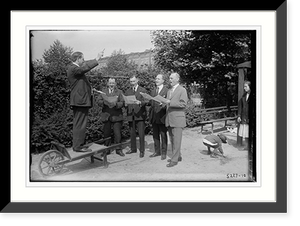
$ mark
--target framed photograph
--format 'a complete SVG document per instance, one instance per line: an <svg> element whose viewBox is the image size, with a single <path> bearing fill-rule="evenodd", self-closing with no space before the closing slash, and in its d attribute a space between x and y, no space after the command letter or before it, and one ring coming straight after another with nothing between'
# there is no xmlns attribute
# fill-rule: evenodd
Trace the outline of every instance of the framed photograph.
<svg viewBox="0 0 300 226"><path fill-rule="evenodd" d="M116 27L92 28L82 27L78 30L67 30L61 27L49 30L28 26L27 34L30 38L30 49L32 66L30 74L30 99L34 101L30 106L30 135L31 139L30 156L30 183L34 185L44 182L161 182L222 182L226 183L241 182L257 182L256 146L255 141L256 129L256 87L256 62L256 45L260 32L259 27L236 28L194 27L190 31L186 25L179 29L158 27L154 30L142 30L136 27ZM99 60L97 65L92 69L85 76L94 90L99 90L93 96L93 105L89 109L86 130L84 137L92 152L75 152L72 142L72 133L76 133L72 126L72 118L75 114L70 107L73 94L69 92L69 78L64 69L75 64L69 62L69 47L64 47L63 43L69 42L71 36L78 48L84 49L85 40L91 38L111 52ZM166 125L167 116L177 110L184 114L182 136L175 139L181 141L179 157L171 171L166 170L173 155L171 134ZM167 95L171 85L171 75L175 69L180 76L180 83L187 94L183 107L167 111L168 100ZM130 80L133 75L138 78L138 87L143 87L146 91L127 94L132 87ZM137 123L137 131L141 121L145 126L143 136L139 131L134 139L135 147L131 143L133 122ZM115 50L116 45L131 50L139 48L144 51L127 53L120 50ZM158 95L153 95L157 75L161 89ZM178 42L179 38L186 41L174 47L165 48L169 43ZM98 48L89 51L89 44L84 55L88 59ZM135 120L132 119L131 106L135 106ZM244 83L249 85L249 96L244 90ZM99 168L106 168L110 165L113 166L99 174ZM128 154L129 150L138 151L140 154ZM142 107L134 104L139 100L143 101ZM51 165L48 159L54 159L57 164ZM42 49L45 44L49 46L49 50ZM47 43L47 39L54 40L53 44ZM168 53L169 57L164 57L161 53ZM147 161L140 155L149 157ZM178 164L188 161L188 165ZM115 92L109 93L107 87ZM250 114L246 108L253 109ZM187 57L178 58L179 54ZM143 139L144 146L139 142ZM202 59L198 55L205 55Z"/></svg>
<svg viewBox="0 0 300 226"><path fill-rule="evenodd" d="M1 212L97 213L246 213L287 212L287 157L286 127L287 39L287 1L279 1L266 8L251 6L243 8L231 5L194 10L76 11L11 11L11 153L7 158L10 163L6 169L10 173L7 183L7 200Z"/></svg>

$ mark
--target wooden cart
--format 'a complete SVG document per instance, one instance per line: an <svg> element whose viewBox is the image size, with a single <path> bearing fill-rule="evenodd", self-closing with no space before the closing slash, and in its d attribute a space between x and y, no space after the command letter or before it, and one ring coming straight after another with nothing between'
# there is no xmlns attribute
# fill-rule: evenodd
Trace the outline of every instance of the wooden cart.
<svg viewBox="0 0 300 226"><path fill-rule="evenodd" d="M104 162L104 168L108 168L107 155L110 151L115 149L121 147L122 149L131 144L130 142L126 142L109 146L103 146L104 141L111 138L107 138L105 139L93 142L86 145L93 151L89 152L74 152L72 148L67 149L64 145L57 142L51 142L51 146L50 150L44 153L39 160L38 164L38 168L39 172L43 177L47 177L52 176L61 172L65 164L81 159L86 158L90 158L93 164L95 159ZM96 154L101 154L102 158L95 157Z"/></svg>

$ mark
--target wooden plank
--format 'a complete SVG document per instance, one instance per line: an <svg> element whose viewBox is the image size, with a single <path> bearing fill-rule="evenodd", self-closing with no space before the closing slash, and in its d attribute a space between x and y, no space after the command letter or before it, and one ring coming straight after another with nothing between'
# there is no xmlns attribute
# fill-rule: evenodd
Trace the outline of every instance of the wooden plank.
<svg viewBox="0 0 300 226"><path fill-rule="evenodd" d="M91 152L74 152L72 148L68 148L67 150L71 157L70 159L66 159L62 161L59 162L59 164L63 164L81 159L83 158L90 157L97 154L102 153L104 153L104 159L107 151L116 149L117 147L121 147L122 149L129 145L130 145L130 141L129 141L121 143L110 146L107 146L96 144L93 143L90 147L92 150Z"/></svg>
<svg viewBox="0 0 300 226"><path fill-rule="evenodd" d="M75 152L74 153L73 148L67 148L67 150L69 154L71 157L71 159L78 158L76 157L87 155L88 153L92 153L93 154L98 151L102 149L106 148L106 146L94 143L93 143L88 147L93 151L91 152Z"/></svg>
<svg viewBox="0 0 300 226"><path fill-rule="evenodd" d="M200 109L200 111L209 111L221 109L228 109L228 106L223 106L219 107L209 108ZM239 107L236 105L234 106L230 106L231 109L237 108L236 109Z"/></svg>
<svg viewBox="0 0 300 226"><path fill-rule="evenodd" d="M213 120L205 121L199 123L200 125L211 124L215 122L225 121L230 120L234 120L238 117L230 117L226 118L217 119Z"/></svg>
<svg viewBox="0 0 300 226"><path fill-rule="evenodd" d="M205 112L197 114L198 115L204 115L209 114L220 113L229 112L227 108L226 110L219 110L207 112ZM235 110L231 110L231 112L237 111L237 109Z"/></svg>

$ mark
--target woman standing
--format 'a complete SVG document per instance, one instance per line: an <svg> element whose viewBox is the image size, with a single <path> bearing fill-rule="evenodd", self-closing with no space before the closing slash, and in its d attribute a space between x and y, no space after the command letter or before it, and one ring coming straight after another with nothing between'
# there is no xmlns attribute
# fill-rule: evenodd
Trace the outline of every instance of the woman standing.
<svg viewBox="0 0 300 226"><path fill-rule="evenodd" d="M244 138L245 142L245 146L244 150L248 150L249 148L249 105L251 98L250 94L251 92L251 82L249 81L245 81L244 84L244 90L245 92L242 97L239 101L238 106L238 116L237 120L239 124L239 128L237 140L238 145L241 145L242 147L243 141Z"/></svg>

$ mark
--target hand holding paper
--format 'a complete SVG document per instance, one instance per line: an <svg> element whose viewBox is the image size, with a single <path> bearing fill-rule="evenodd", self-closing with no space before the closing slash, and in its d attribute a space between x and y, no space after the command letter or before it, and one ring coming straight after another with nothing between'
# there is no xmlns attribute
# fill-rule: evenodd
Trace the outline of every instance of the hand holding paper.
<svg viewBox="0 0 300 226"><path fill-rule="evenodd" d="M112 96L102 95L103 99L109 103L114 103L115 104L117 102L118 98L118 96Z"/></svg>
<svg viewBox="0 0 300 226"><path fill-rule="evenodd" d="M140 92L141 95L147 100L152 100L153 98L153 97L146 93Z"/></svg>
<svg viewBox="0 0 300 226"><path fill-rule="evenodd" d="M100 94L107 95L105 93L94 88L93 87L93 91L98 93Z"/></svg>
<svg viewBox="0 0 300 226"><path fill-rule="evenodd" d="M141 102L137 100L135 96L136 95L132 95L126 96L122 94L123 96L123 100L124 98L125 104L129 105L127 104L138 104Z"/></svg>
<svg viewBox="0 0 300 226"><path fill-rule="evenodd" d="M170 100L163 97L159 95L156 96L152 99L160 103L166 104L170 103Z"/></svg>

